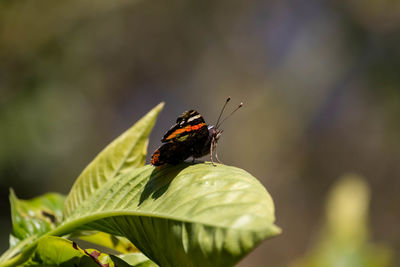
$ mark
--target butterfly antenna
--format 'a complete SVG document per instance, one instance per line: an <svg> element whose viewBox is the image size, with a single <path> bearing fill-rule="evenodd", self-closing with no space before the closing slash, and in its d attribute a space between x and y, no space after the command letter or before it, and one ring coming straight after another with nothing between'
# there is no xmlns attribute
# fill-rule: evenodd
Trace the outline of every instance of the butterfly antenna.
<svg viewBox="0 0 400 267"><path fill-rule="evenodd" d="M215 125L218 125L220 119L227 104L230 100L232 98L228 97L226 100L226 101L220 113L217 121Z"/></svg>
<svg viewBox="0 0 400 267"><path fill-rule="evenodd" d="M243 106L243 103L241 102L238 107L234 110L227 116L220 122L222 123L217 124L215 128L217 128L223 124L223 122L236 112L237 110Z"/></svg>

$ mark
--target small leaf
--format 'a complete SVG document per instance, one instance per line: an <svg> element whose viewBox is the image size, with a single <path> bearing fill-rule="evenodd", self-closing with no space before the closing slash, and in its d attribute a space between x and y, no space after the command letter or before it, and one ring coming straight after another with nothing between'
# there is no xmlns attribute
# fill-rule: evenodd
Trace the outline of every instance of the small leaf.
<svg viewBox="0 0 400 267"><path fill-rule="evenodd" d="M221 165L214 167L210 164L183 164L158 168L147 166L122 174L116 179L110 180L95 192L67 218L62 228L71 230L75 227L100 230L112 234L126 236L146 255L161 266L232 266L264 239L277 235L281 231L274 224L274 208L272 200L265 188L256 179L246 172L237 168Z"/></svg>
<svg viewBox="0 0 400 267"><path fill-rule="evenodd" d="M93 249L82 249L78 247L76 243L59 237L47 236L48 237L41 238L30 260L26 262L23 266L69 266L73 267L78 266L91 266L95 267L102 266L115 266L109 255L105 254Z"/></svg>
<svg viewBox="0 0 400 267"><path fill-rule="evenodd" d="M164 104L162 103L154 108L140 120L111 143L102 151L95 158L83 171L74 184L66 200L64 213L67 217L76 208L85 201L100 187L109 180L115 178L120 174L132 168L144 166L148 142L148 137L155 122L158 114L161 110Z"/></svg>
<svg viewBox="0 0 400 267"><path fill-rule="evenodd" d="M18 242L18 240L22 240L34 235L40 235L53 229L62 221L62 213L65 197L59 194L51 193L40 196L30 200L21 200L17 198L13 190L10 190L10 197L12 221L13 230L13 234L10 238L10 242L11 246L15 246Z"/></svg>
<svg viewBox="0 0 400 267"><path fill-rule="evenodd" d="M135 253L117 256L105 254L95 249L82 249L75 243L69 240L63 238L52 236L48 236L40 239L30 259L22 265L25 266L57 266L74 267L78 266L87 267L93 266L94 267L105 266L110 267L114 266L123 267L133 266L138 267L155 267L157 266L141 253Z"/></svg>
<svg viewBox="0 0 400 267"><path fill-rule="evenodd" d="M85 231L77 233L79 234L71 236L92 244L97 245L117 251L124 254L129 253L138 252L138 250L129 240L124 237L117 236L111 235L107 233L96 231Z"/></svg>

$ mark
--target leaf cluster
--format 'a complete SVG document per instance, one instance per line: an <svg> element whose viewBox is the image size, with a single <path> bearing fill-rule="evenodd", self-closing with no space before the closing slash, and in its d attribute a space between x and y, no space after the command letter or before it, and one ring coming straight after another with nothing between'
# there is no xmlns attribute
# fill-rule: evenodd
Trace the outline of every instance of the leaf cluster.
<svg viewBox="0 0 400 267"><path fill-rule="evenodd" d="M54 265L73 266L216 266L233 266L263 240L274 236L280 233L280 229L274 225L274 208L272 199L260 182L244 170L224 165L213 166L209 163L193 164L184 163L174 166L164 166L157 168L145 164L149 134L164 104L159 104L129 129L107 146L82 172L66 197L55 193L47 194L31 200L19 200L11 190L10 199L12 212L13 230L10 240L10 248L0 258L0 266L50 266ZM83 249L74 240L89 244L97 249Z"/></svg>

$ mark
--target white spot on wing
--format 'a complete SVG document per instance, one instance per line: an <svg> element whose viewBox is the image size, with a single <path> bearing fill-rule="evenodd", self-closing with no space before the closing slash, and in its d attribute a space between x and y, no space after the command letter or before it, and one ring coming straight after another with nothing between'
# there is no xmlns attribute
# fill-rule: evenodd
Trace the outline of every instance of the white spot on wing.
<svg viewBox="0 0 400 267"><path fill-rule="evenodd" d="M190 122L201 117L200 113L199 115L197 115L193 117L189 118L187 122Z"/></svg>

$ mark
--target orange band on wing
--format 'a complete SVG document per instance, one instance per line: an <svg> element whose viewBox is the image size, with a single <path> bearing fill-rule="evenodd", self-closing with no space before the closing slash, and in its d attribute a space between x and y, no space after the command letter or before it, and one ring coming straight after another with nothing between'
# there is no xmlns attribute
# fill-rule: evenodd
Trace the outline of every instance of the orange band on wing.
<svg viewBox="0 0 400 267"><path fill-rule="evenodd" d="M193 125L194 126L189 125L183 128L179 129L176 130L167 137L166 140L169 140L174 138L180 134L186 132L196 131L197 130L201 128L207 124L204 123L199 123L201 124Z"/></svg>

